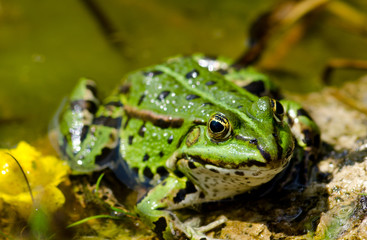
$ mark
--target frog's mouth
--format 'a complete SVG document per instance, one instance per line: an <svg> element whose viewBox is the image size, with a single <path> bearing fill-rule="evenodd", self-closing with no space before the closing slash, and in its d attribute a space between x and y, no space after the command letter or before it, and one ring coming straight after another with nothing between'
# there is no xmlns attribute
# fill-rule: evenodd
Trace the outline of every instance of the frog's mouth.
<svg viewBox="0 0 367 240"><path fill-rule="evenodd" d="M247 160L240 163L229 163L222 160L216 159L212 160L204 159L200 157L196 156L190 156L186 158L192 163L196 163L199 164L203 166L212 166L223 169L247 170L269 170L281 168L285 168L287 165L289 161L288 160L284 161L280 165L275 167L270 164L265 163L254 160Z"/></svg>

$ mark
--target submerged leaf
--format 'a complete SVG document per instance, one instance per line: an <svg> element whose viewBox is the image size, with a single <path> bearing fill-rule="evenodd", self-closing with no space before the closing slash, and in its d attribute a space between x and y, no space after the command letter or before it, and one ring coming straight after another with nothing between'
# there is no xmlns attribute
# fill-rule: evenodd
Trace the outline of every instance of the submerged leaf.
<svg viewBox="0 0 367 240"><path fill-rule="evenodd" d="M24 218L28 218L33 209L40 206L47 212L52 212L56 210L64 204L65 198L63 194L57 187L64 179L68 172L69 168L66 163L53 156L44 156L33 147L25 142L20 142L15 149L0 149L0 198L15 208ZM18 161L28 180L34 199L34 204L28 187L27 182L20 168L12 156Z"/></svg>

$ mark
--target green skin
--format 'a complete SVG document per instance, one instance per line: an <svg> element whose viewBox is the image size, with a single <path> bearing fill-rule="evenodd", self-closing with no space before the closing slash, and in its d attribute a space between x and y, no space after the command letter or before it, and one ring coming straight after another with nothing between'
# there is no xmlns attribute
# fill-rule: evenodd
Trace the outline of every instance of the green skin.
<svg viewBox="0 0 367 240"><path fill-rule="evenodd" d="M230 67L227 61L208 59L196 54L192 57L174 58L163 64L144 69L128 75L121 86L100 105L96 96L94 83L90 80L82 79L71 95L68 103L58 117L58 133L60 149L74 171L83 173L107 167L111 168L122 181L129 186L143 185L150 190L137 204L136 209L137 214L157 235L161 239L176 239L180 238L207 239L205 235L179 220L171 210L192 206L200 203L228 198L250 190L269 181L287 166L292 156L295 146L302 148L306 160L312 160L317 154L320 142L320 134L317 126L299 104L286 100L275 101L268 96L275 88L266 76L250 68L238 70Z"/></svg>

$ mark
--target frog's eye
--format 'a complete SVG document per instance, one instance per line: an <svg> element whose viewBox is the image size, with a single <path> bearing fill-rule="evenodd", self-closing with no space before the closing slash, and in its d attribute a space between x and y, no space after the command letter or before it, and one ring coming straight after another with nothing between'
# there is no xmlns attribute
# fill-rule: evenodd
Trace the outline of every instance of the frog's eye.
<svg viewBox="0 0 367 240"><path fill-rule="evenodd" d="M275 118L277 122L281 122L283 121L284 113L284 109L281 103L280 102L273 99L271 99L271 106L274 114L274 118Z"/></svg>
<svg viewBox="0 0 367 240"><path fill-rule="evenodd" d="M232 129L229 121L226 116L220 113L215 113L217 114L212 115L209 121L208 122L208 131L209 135L213 140L218 141L224 141L228 139L231 135L232 133Z"/></svg>

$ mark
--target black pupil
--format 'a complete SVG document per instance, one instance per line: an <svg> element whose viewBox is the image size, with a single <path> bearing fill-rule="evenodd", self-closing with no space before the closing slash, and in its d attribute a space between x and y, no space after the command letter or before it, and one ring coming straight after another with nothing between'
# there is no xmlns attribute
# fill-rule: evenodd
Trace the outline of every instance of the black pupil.
<svg viewBox="0 0 367 240"><path fill-rule="evenodd" d="M216 133L221 132L224 130L224 127L220 122L213 120L210 123L210 127L211 131Z"/></svg>
<svg viewBox="0 0 367 240"><path fill-rule="evenodd" d="M277 114L282 115L284 112L283 106L277 101L276 104L276 110Z"/></svg>

